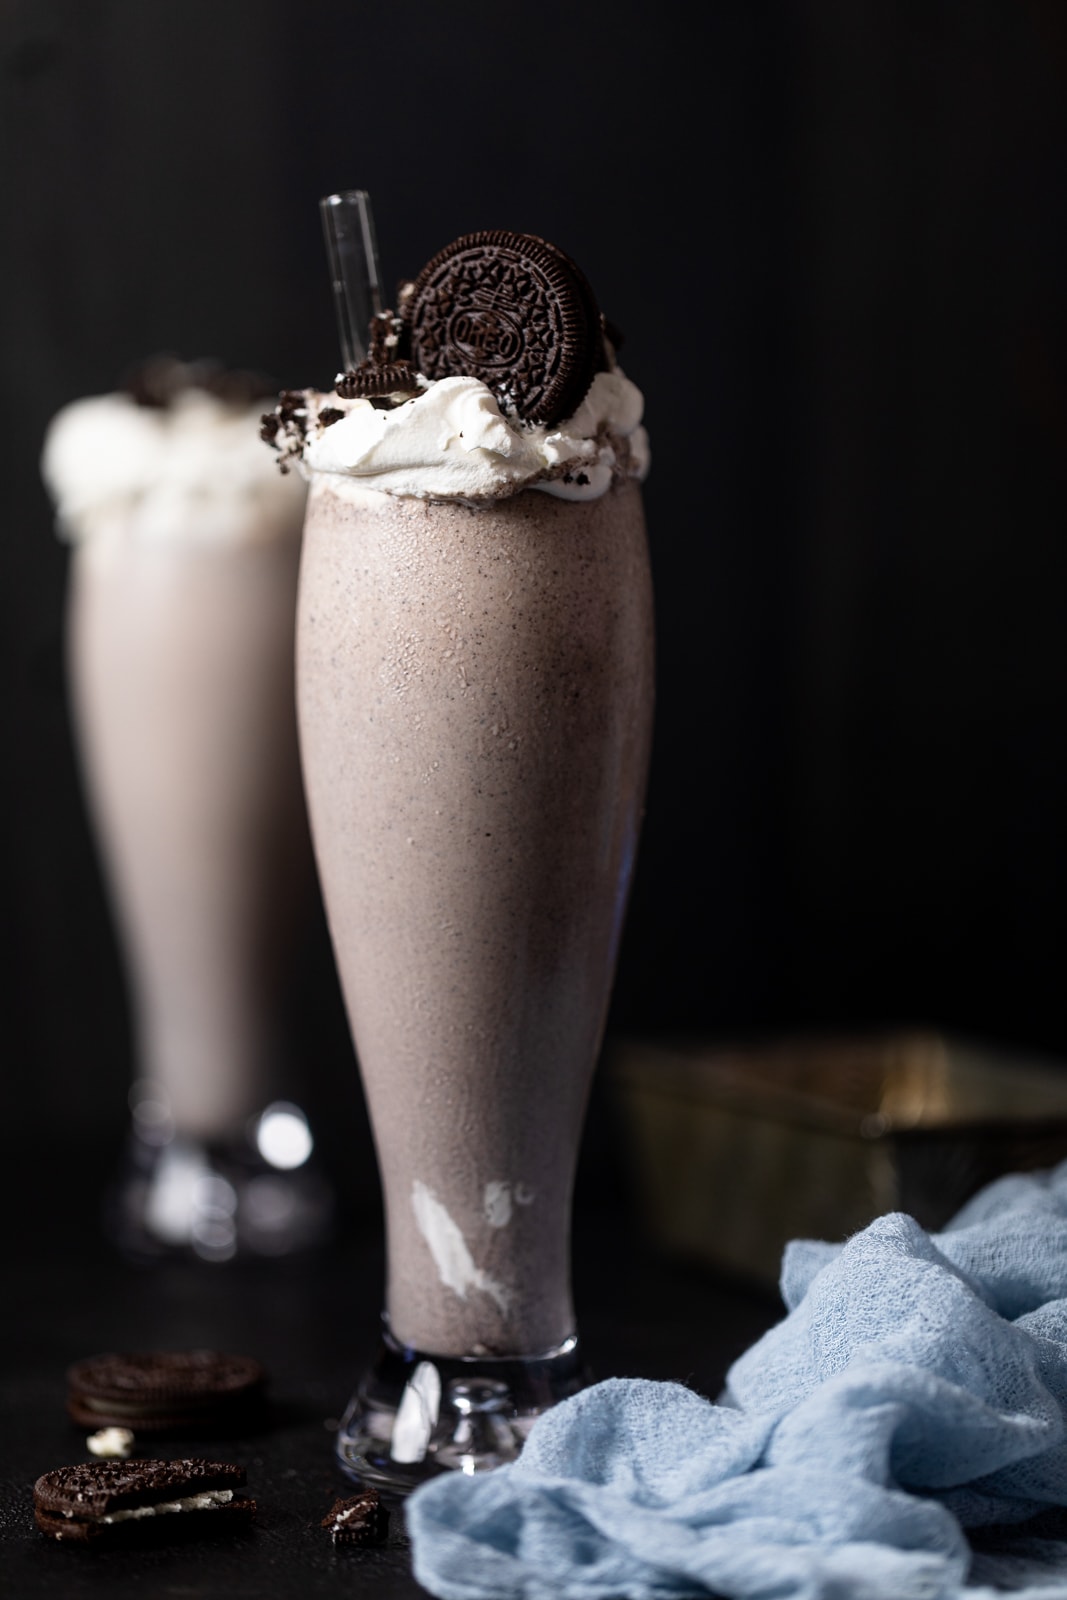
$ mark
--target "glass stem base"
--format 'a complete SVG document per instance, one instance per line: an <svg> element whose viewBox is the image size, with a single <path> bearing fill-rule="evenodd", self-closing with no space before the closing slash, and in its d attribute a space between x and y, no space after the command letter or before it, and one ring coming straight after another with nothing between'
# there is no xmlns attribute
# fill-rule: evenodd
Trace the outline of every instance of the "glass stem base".
<svg viewBox="0 0 1067 1600"><path fill-rule="evenodd" d="M442 1471L456 1470L469 1474L491 1470L517 1458L533 1422L543 1412L590 1383L574 1335L553 1350L537 1357L441 1356L421 1352L397 1342L385 1317L378 1356L363 1378L342 1419L335 1448L343 1470L361 1482L401 1496Z"/></svg>

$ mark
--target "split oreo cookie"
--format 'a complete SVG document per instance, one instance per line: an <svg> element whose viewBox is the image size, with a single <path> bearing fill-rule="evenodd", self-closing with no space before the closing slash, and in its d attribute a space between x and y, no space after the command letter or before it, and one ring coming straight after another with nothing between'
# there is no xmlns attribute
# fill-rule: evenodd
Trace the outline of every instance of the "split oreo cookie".
<svg viewBox="0 0 1067 1600"><path fill-rule="evenodd" d="M256 1502L234 1492L245 1483L245 1471L239 1464L201 1459L91 1462L56 1469L39 1477L34 1487L35 1520L40 1531L55 1540L72 1543L127 1543L145 1536L167 1538L235 1532L250 1525L256 1516Z"/></svg>
<svg viewBox="0 0 1067 1600"><path fill-rule="evenodd" d="M329 1531L335 1545L347 1545L365 1547L384 1544L388 1536L389 1515L376 1490L367 1486L352 1496L337 1499L320 1525Z"/></svg>
<svg viewBox="0 0 1067 1600"><path fill-rule="evenodd" d="M432 258L403 297L402 312L412 363L431 380L464 374L479 378L494 393L503 411L533 423L552 424L572 414L583 399L597 370L605 365L601 321L593 293L580 269L559 248L536 236L498 230L466 234Z"/></svg>
<svg viewBox="0 0 1067 1600"><path fill-rule="evenodd" d="M139 1433L193 1433L201 1435L229 1433L253 1421L263 1401L267 1375L261 1364L250 1357L200 1350L193 1351L105 1354L76 1363L68 1371L67 1413L77 1425L96 1429L104 1425L128 1427Z"/></svg>
<svg viewBox="0 0 1067 1600"><path fill-rule="evenodd" d="M414 372L409 362L401 361L378 365L368 360L355 369L338 376L336 383L336 392L344 398L369 398L395 394L410 395L418 393Z"/></svg>

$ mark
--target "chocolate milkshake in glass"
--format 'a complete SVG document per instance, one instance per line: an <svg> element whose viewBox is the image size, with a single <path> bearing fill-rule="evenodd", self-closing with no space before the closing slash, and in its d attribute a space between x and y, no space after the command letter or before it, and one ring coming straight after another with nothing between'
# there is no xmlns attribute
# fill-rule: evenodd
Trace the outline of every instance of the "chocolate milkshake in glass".
<svg viewBox="0 0 1067 1600"><path fill-rule="evenodd" d="M137 1063L128 1158L110 1196L109 1223L123 1248L147 1257L176 1250L219 1262L242 1252L280 1254L317 1238L326 1220L328 1196L310 1166L307 1122L295 1104L277 1101L283 1037L276 1004L311 869L296 742L292 655L304 484L264 471L258 431L263 385L238 374L163 359L140 368L127 391L75 402L56 415L46 437L42 472L57 505L60 532L73 543L67 618L69 680L81 765L128 976Z"/></svg>
<svg viewBox="0 0 1067 1600"><path fill-rule="evenodd" d="M441 253L404 292L402 315L376 317L369 356L329 394L287 394L267 429L284 460L298 461L310 484L298 603L298 722L315 853L376 1145L385 1202L387 1255L383 1349L342 1421L338 1454L357 1477L402 1489L445 1467L475 1472L514 1458L536 1414L581 1385L569 1270L570 1207L580 1134L606 1011L643 803L652 711L652 605L640 487L648 459L640 393L619 371L585 280L563 253L530 235L471 234Z"/></svg>

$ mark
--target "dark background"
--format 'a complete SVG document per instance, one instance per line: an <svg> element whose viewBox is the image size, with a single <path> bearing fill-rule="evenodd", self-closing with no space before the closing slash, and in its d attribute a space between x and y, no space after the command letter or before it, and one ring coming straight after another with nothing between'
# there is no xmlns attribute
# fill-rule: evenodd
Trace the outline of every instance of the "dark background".
<svg viewBox="0 0 1067 1600"><path fill-rule="evenodd" d="M282 385L329 385L339 361L316 200L337 187L369 188L389 285L465 230L502 226L543 234L575 256L626 338L622 365L644 390L654 458L646 495L659 624L659 707L647 820L611 1019L615 1030L731 1035L917 1021L1067 1056L1062 967L1067 886L1067 644L1067 227L1067 13L1057 0L733 0L729 3L358 4L327 0L3 0L0 335L6 506L0 538L0 670L3 1143L38 1164L67 1132L117 1140L131 1065L121 972L78 784L62 678L64 564L36 467L45 424L63 402L112 388L128 364L161 349L269 370ZM373 1173L322 916L309 929L293 1002L308 1090L359 1172ZM589 1137L609 1140L596 1099Z"/></svg>

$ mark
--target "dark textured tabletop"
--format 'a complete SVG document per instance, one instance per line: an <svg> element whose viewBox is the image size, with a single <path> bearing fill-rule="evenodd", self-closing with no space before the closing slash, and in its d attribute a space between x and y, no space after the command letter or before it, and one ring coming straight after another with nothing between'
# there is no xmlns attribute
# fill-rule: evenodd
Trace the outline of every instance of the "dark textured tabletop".
<svg viewBox="0 0 1067 1600"><path fill-rule="evenodd" d="M382 1279L381 1221L372 1205L348 1207L335 1246L315 1260L221 1266L175 1264L139 1270L118 1260L99 1238L91 1151L76 1157L29 1149L4 1176L5 1251L0 1448L0 1592L12 1599L146 1596L187 1600L367 1595L368 1600L399 1600L425 1593L413 1579L400 1516L387 1547L375 1550L335 1548L319 1522L337 1496L352 1491L332 1459L334 1429L360 1370L375 1349ZM100 1551L51 1543L34 1529L31 1485L47 1469L86 1459L85 1434L66 1419L64 1374L71 1361L109 1349L213 1347L259 1357L271 1371L271 1405L263 1426L245 1437L139 1441L146 1453L208 1455L241 1461L259 1508L255 1530L232 1538L131 1550ZM618 1195L578 1195L574 1276L581 1336L595 1376L636 1375L683 1381L713 1397L731 1360L781 1314L776 1297L666 1260L650 1249Z"/></svg>

